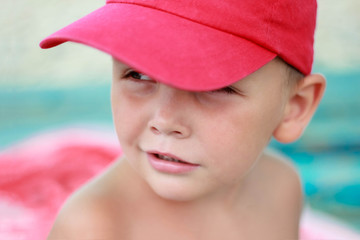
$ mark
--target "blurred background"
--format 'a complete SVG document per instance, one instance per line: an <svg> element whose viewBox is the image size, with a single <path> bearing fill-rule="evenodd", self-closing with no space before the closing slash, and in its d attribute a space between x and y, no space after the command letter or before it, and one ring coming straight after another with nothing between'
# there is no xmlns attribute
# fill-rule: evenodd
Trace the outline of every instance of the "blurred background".
<svg viewBox="0 0 360 240"><path fill-rule="evenodd" d="M69 43L50 50L43 50L38 47L38 43L49 34L81 17L104 4L104 0L18 0L14 1L3 1L0 10L0 150L36 134L51 130L73 126L112 129L110 101L111 58L96 50L76 44ZM360 81L360 0L319 0L318 25L315 41L315 60L313 72L319 72L325 75L328 81L327 91L316 115L301 139L294 144L282 145L272 141L271 145L291 157L298 168L303 179L306 204L313 208L333 215L345 221L348 225L360 230L360 99L359 95Z"/></svg>

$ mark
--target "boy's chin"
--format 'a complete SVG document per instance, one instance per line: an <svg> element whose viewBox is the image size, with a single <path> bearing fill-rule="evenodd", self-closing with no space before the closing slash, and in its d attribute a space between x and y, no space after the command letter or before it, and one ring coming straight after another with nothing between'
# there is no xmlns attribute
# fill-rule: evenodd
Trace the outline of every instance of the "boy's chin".
<svg viewBox="0 0 360 240"><path fill-rule="evenodd" d="M181 181L173 181L158 181L156 182L148 181L148 183L153 192L159 197L164 200L172 202L184 203L189 202L193 202L202 198L207 195L206 190L195 184L191 186Z"/></svg>

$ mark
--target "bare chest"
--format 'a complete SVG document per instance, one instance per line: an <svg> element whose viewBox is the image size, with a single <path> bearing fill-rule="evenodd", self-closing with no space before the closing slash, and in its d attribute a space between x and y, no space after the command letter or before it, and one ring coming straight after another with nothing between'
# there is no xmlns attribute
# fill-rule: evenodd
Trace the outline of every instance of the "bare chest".
<svg viewBox="0 0 360 240"><path fill-rule="evenodd" d="M207 216L203 216L202 221L198 219L187 219L180 217L175 217L169 218L151 215L143 216L131 216L127 224L113 223L118 225L112 229L117 229L115 234L118 240L121 235L121 239L128 240L163 240L171 239L174 240L197 240L201 239L212 240L225 239L229 240L250 239L280 239L276 237L278 233L277 231L276 222L262 217L250 217L242 216L244 219L236 218L231 218L217 217L210 214Z"/></svg>

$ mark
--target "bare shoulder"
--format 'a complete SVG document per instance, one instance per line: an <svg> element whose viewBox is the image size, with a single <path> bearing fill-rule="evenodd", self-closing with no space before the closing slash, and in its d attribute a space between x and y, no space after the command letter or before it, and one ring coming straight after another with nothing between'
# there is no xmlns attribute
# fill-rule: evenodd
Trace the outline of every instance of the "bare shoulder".
<svg viewBox="0 0 360 240"><path fill-rule="evenodd" d="M111 173L106 171L103 175L90 182L74 193L65 203L59 213L48 237L48 240L65 239L115 239L113 208L112 198L107 185L106 184Z"/></svg>
<svg viewBox="0 0 360 240"><path fill-rule="evenodd" d="M49 240L56 239L85 239L99 235L99 239L103 239L106 235L106 239L108 239L111 232L106 223L107 219L106 212L101 208L102 204L98 204L93 200L83 193L78 192L70 197L63 207L59 213L48 237Z"/></svg>
<svg viewBox="0 0 360 240"><path fill-rule="evenodd" d="M272 150L266 150L261 160L261 173L269 180L265 181L264 187L270 190L267 200L268 206L276 210L276 217L277 225L282 231L285 229L289 229L289 233L297 233L298 231L299 222L302 210L303 201L302 186L300 178L295 168L291 163L290 159Z"/></svg>

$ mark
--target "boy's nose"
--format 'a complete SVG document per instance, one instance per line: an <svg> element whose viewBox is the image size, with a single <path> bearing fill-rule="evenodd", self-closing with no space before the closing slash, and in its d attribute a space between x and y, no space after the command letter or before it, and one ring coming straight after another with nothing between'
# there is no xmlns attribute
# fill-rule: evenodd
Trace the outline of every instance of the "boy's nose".
<svg viewBox="0 0 360 240"><path fill-rule="evenodd" d="M189 125L189 115L190 93L172 88L167 86L159 95L156 99L156 103L154 107L153 115L148 125L152 133L158 135L163 135L175 137L180 139L183 138L187 138L191 133L191 129Z"/></svg>

